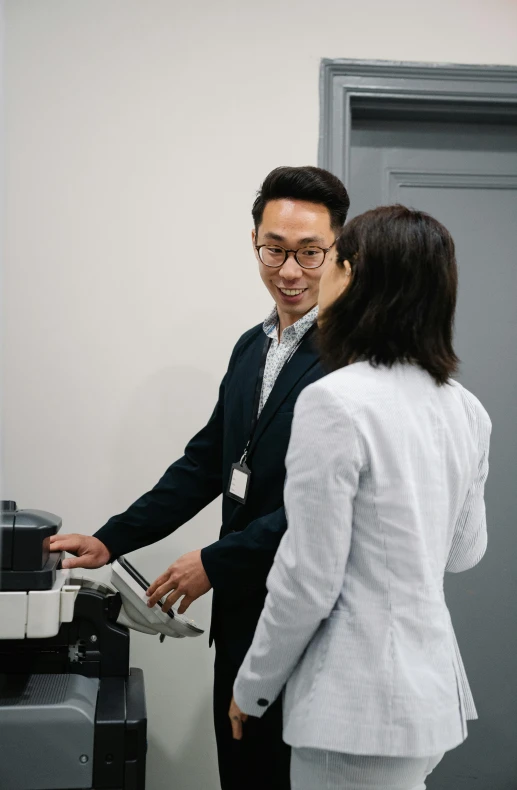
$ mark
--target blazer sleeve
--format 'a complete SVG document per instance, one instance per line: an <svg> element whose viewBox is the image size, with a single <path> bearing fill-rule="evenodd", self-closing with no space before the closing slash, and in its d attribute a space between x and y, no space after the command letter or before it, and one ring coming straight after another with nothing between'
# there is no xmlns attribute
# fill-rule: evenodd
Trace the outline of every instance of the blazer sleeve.
<svg viewBox="0 0 517 790"><path fill-rule="evenodd" d="M364 462L354 422L343 405L321 381L304 389L296 405L290 444L287 456L287 477L285 496L288 528L282 540L267 582L268 594L252 645L239 672L234 689L236 702L245 713L260 717L278 696L321 623L331 613L342 586L351 543L353 504Z"/></svg>
<svg viewBox="0 0 517 790"><path fill-rule="evenodd" d="M202 550L201 557L205 570L214 589L226 591L263 588L282 537L287 527L285 510L283 506L272 513L254 520L248 524L245 530L229 534Z"/></svg>
<svg viewBox="0 0 517 790"><path fill-rule="evenodd" d="M465 571L477 565L484 555L487 547L487 534L486 513L484 497L484 489L489 467L488 459L491 428L491 422L485 412L480 421L479 438L480 455L475 478L469 490L456 522L453 538L446 566L446 571L455 573Z"/></svg>

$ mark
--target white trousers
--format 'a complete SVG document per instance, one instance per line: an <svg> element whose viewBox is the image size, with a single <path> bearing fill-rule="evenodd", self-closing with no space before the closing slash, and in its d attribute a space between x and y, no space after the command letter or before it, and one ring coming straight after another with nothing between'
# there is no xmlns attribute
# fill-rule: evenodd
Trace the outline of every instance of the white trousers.
<svg viewBox="0 0 517 790"><path fill-rule="evenodd" d="M362 756L305 748L299 749L293 748L291 762L291 790L426 790L425 779L443 758L442 754L427 758L388 757L376 756Z"/></svg>

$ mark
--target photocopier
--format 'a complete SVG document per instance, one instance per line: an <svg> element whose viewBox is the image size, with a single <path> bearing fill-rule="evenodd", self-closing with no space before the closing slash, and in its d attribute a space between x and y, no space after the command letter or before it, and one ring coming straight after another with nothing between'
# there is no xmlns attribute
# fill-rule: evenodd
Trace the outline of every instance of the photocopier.
<svg viewBox="0 0 517 790"><path fill-rule="evenodd" d="M199 635L203 632L194 622L172 610L162 613L160 603L149 609L146 598L148 583L123 556L112 564L110 583L101 582L82 572L61 569L62 553L50 552L50 537L61 528L61 518L40 510L18 510L15 502L0 502L0 790L145 790L145 775L147 714L142 670L129 667L129 628L149 634L179 638Z"/></svg>

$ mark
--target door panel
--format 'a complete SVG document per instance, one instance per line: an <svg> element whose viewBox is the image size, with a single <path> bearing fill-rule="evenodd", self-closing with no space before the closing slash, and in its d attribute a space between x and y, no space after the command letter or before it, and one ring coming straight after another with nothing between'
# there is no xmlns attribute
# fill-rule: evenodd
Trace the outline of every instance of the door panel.
<svg viewBox="0 0 517 790"><path fill-rule="evenodd" d="M490 546L481 564L467 573L446 576L446 596L479 714L479 721L469 724L469 737L463 745L449 753L427 782L429 790L515 790L517 783L517 508L516 496L517 450L517 136L515 127L456 123L418 123L369 119L359 122L352 131L350 190L354 215L382 203L399 202L428 212L445 224L456 242L460 281L456 328L456 350L462 362L458 379L481 399L493 422L490 468L486 496Z"/></svg>

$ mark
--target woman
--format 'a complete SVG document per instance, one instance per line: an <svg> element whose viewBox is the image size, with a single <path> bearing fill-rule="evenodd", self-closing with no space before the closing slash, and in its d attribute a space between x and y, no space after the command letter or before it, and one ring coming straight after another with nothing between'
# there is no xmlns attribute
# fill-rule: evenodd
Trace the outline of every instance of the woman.
<svg viewBox="0 0 517 790"><path fill-rule="evenodd" d="M466 719L477 717L443 594L444 573L467 570L480 561L486 549L485 490L491 421L478 400L451 377L459 364L451 343L458 279L453 242L445 227L428 215L398 205L372 210L350 221L337 243L337 253L321 278L319 323L322 356L334 373L305 389L297 402L288 457L285 502L289 524L268 579L269 594L253 642L236 681L230 714L235 737L240 737L246 715L261 716L284 688L284 738L292 747L292 790L343 788L350 790L423 790L427 776L444 755L467 737Z"/></svg>

